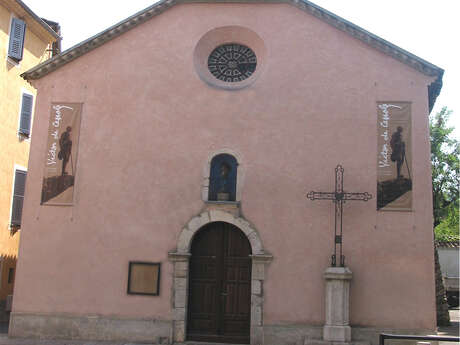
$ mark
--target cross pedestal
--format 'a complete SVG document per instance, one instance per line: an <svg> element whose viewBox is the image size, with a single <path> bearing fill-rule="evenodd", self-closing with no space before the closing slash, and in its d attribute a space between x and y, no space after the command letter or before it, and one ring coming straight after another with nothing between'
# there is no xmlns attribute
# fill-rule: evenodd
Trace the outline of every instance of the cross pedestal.
<svg viewBox="0 0 460 345"><path fill-rule="evenodd" d="M335 204L334 251L331 262L331 267L327 268L324 273L324 277L326 282L326 321L323 330L323 342L327 345L334 343L350 343L351 339L351 328L349 324L349 305L350 283L352 277L352 273L349 268L345 266L345 257L342 250L343 240L343 230L342 226L343 214L343 204L347 201L367 201L371 199L372 195L366 192L346 192L343 188L343 177L344 169L340 164L335 169L335 191L331 192L318 192L312 191L307 194L307 197L312 200L332 200ZM320 343L315 343L319 345L325 345Z"/></svg>
<svg viewBox="0 0 460 345"><path fill-rule="evenodd" d="M350 282L352 278L352 273L348 267L328 267L324 273L324 277L326 282L326 322L323 331L323 338L325 341L338 342L345 342L347 343L351 341L351 328L349 325L349 300Z"/></svg>

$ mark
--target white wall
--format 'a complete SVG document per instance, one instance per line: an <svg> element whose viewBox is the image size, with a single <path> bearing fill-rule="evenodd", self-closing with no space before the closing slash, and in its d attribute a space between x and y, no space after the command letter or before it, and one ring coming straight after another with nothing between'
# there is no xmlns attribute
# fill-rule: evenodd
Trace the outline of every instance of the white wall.
<svg viewBox="0 0 460 345"><path fill-rule="evenodd" d="M443 277L459 277L459 248L438 248L439 259L442 273Z"/></svg>

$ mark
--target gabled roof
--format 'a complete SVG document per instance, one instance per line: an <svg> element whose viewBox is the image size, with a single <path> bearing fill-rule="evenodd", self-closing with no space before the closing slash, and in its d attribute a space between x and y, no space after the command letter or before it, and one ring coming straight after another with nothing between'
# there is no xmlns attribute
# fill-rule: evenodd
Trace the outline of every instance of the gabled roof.
<svg viewBox="0 0 460 345"><path fill-rule="evenodd" d="M442 78L444 71L440 68L381 38L342 18L318 6L307 0L163 0L133 15L90 38L70 48L58 55L32 68L21 75L24 79L29 80L39 79L51 72L84 54L96 48L131 29L141 24L176 4L183 3L218 3L233 2L256 3L266 2L275 3L289 3L303 10L324 21L338 29L347 33L359 40L428 76L437 78L429 87L429 109L431 110L442 86Z"/></svg>
<svg viewBox="0 0 460 345"><path fill-rule="evenodd" d="M24 3L20 0L0 0L0 5L1 5L13 12L20 17L25 20L27 24L32 31L48 41L55 41L60 39L59 34L54 31L48 24L39 17Z"/></svg>

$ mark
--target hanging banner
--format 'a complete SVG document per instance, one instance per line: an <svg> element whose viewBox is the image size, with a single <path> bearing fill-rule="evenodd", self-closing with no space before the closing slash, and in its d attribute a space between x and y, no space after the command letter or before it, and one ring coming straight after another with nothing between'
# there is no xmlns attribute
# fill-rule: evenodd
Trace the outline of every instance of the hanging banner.
<svg viewBox="0 0 460 345"><path fill-rule="evenodd" d="M45 168L43 180L41 205L73 205L74 184L76 169L76 164L82 107L82 103L52 103L49 124L45 163Z"/></svg>
<svg viewBox="0 0 460 345"><path fill-rule="evenodd" d="M394 210L407 211L412 209L412 171L411 164L412 160L411 135L411 104L407 102L377 102L377 109L378 146L377 155L377 210Z"/></svg>

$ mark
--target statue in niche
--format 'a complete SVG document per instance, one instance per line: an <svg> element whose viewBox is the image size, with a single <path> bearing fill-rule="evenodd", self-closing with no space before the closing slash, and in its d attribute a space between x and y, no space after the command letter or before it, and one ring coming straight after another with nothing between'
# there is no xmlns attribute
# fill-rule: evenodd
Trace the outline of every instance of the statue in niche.
<svg viewBox="0 0 460 345"><path fill-rule="evenodd" d="M235 158L228 154L220 154L212 158L211 163L209 181L209 188L208 201L236 201L236 185L238 164Z"/></svg>
<svg viewBox="0 0 460 345"><path fill-rule="evenodd" d="M229 176L231 169L231 167L225 162L223 162L220 167L220 186L219 190L217 194L217 200L220 201L229 201L230 197L230 194L228 189L229 181Z"/></svg>

